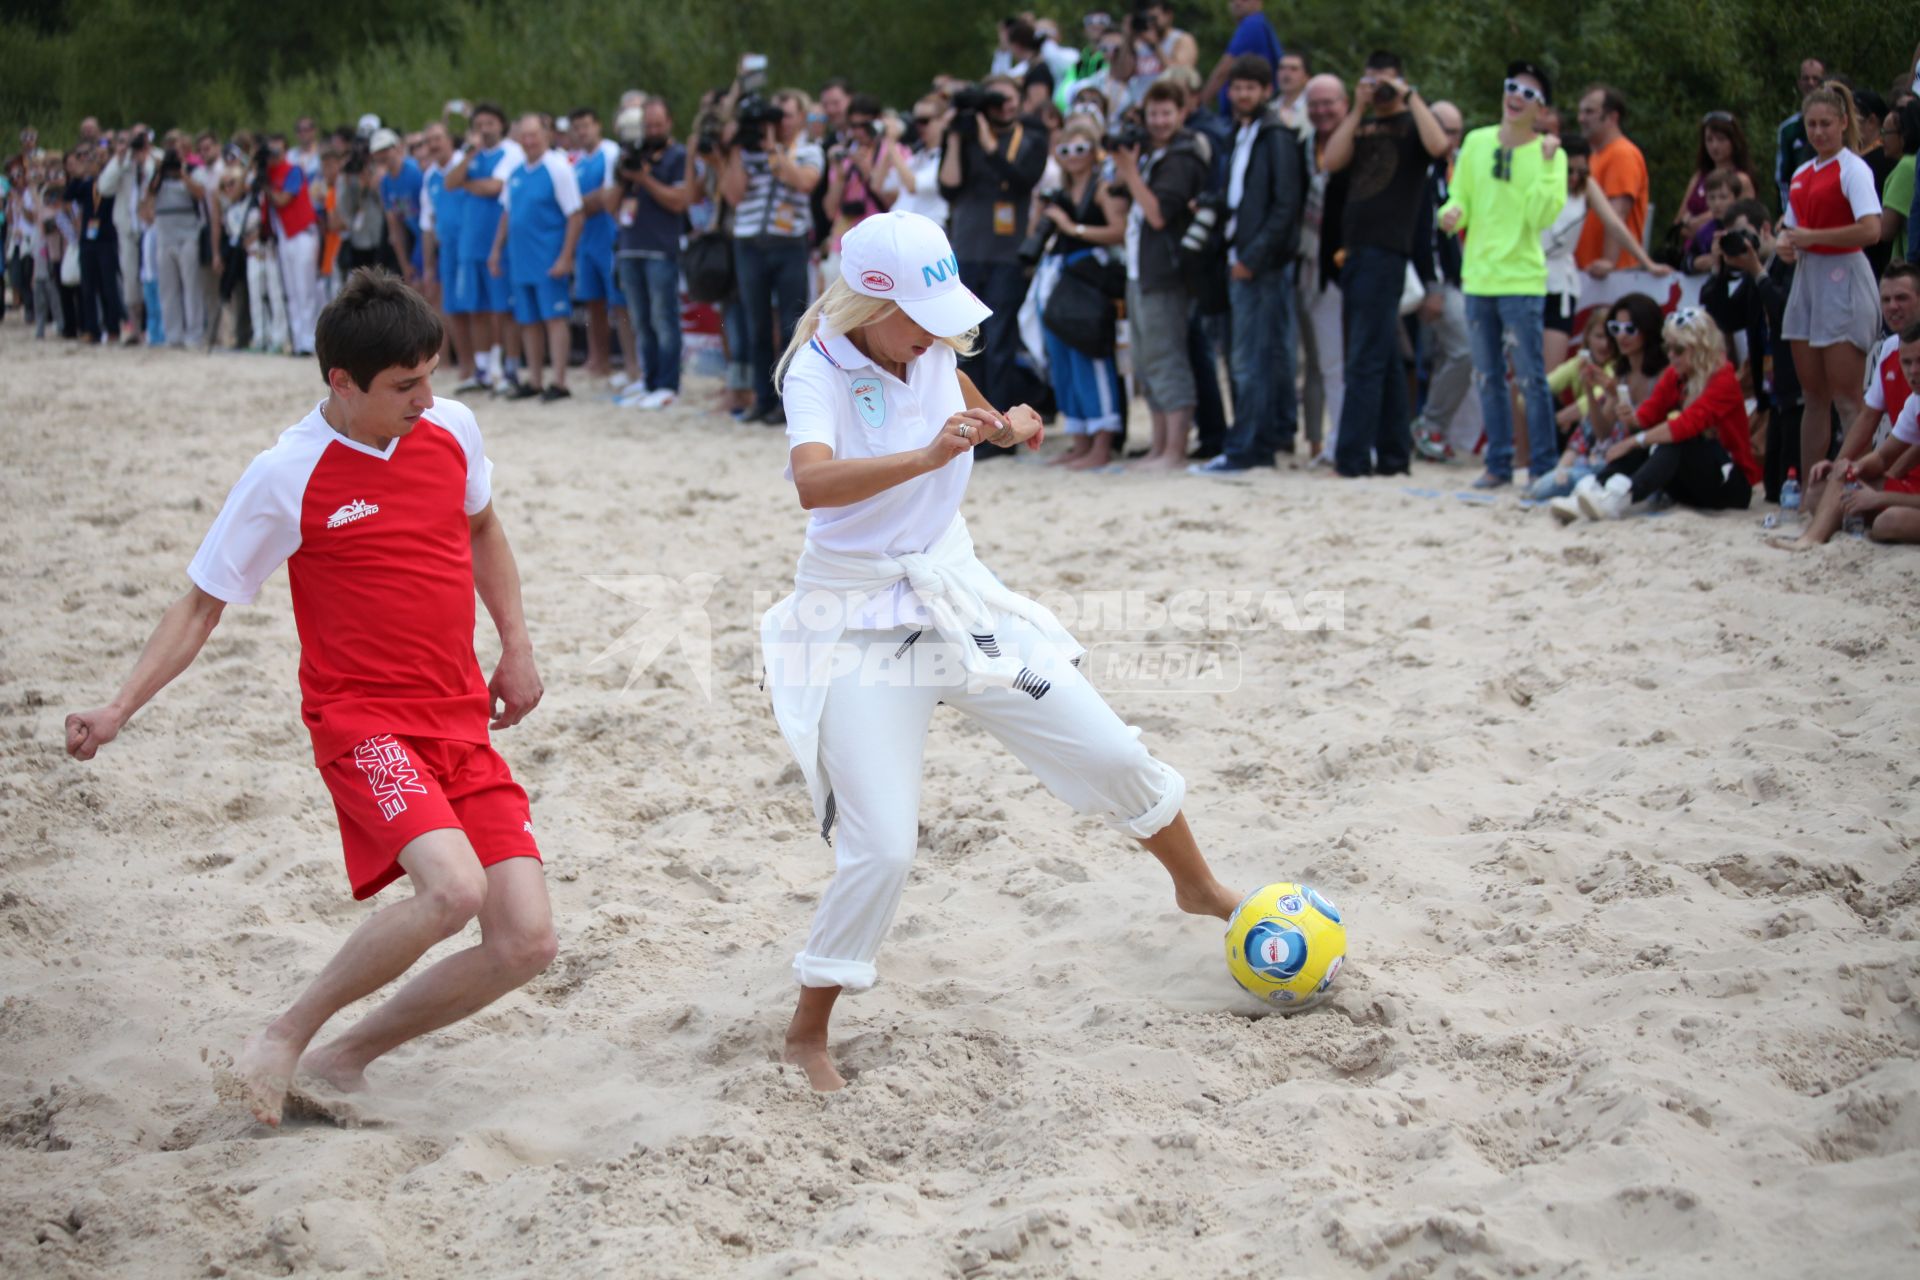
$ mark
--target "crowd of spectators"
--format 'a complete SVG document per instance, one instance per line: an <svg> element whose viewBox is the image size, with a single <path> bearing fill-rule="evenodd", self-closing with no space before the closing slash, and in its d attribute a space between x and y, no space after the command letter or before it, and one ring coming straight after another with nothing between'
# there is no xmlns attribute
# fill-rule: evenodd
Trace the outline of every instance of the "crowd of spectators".
<svg viewBox="0 0 1920 1280"><path fill-rule="evenodd" d="M966 367L990 400L1043 405L1069 439L1049 461L1068 471L1181 470L1222 478L1281 464L1347 477L1409 474L1415 461L1479 464L1473 488L1499 491L1527 471L1523 495L1566 520L1615 517L1666 500L1717 510L1805 492L1806 546L1854 523L1883 539L1915 535L1913 386L1920 370L1903 345L1920 301L1914 171L1920 121L1910 64L1881 91L1810 56L1797 65L1799 109L1777 127L1773 180L1759 183L1748 124L1726 109L1702 117L1691 175L1671 212L1655 212L1631 102L1603 82L1565 93L1526 55L1473 101L1429 102L1401 54L1378 50L1348 80L1283 40L1260 0L1227 0L1236 25L1225 49L1203 51L1165 0L1124 15L1089 14L1077 30L1026 15L1006 20L979 77L941 76L897 111L843 78L809 92L772 86L767 56L742 56L733 82L705 94L682 129L665 99L630 91L604 123L591 106L555 114L452 99L439 119L404 134L372 115L327 131L303 117L291 135L82 126L57 149L27 129L4 171L6 290L33 333L80 342L311 353L315 315L348 271L371 264L404 276L445 312L459 394L564 401L576 363L627 407L658 410L679 399L688 304L714 306L725 378L716 411L774 426L785 420L771 369L854 224L889 208L922 213L947 229L960 278L993 309ZM1640 270L1649 288L1582 303L1619 270Z"/></svg>

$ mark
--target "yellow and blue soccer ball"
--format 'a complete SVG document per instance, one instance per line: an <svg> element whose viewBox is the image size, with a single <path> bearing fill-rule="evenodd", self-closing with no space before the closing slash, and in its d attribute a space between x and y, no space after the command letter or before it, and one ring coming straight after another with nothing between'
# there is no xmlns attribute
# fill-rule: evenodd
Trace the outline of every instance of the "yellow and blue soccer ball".
<svg viewBox="0 0 1920 1280"><path fill-rule="evenodd" d="M1292 1013L1320 1001L1339 973L1346 950L1346 931L1339 911L1312 887L1285 881L1258 889L1241 902L1231 917L1224 941L1229 971L1242 988L1277 1009Z"/></svg>

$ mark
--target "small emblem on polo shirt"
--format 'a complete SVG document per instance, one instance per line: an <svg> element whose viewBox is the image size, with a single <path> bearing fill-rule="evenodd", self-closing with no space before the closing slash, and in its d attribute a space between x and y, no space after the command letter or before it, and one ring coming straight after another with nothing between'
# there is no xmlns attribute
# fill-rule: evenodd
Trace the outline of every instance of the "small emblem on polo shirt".
<svg viewBox="0 0 1920 1280"><path fill-rule="evenodd" d="M867 427L871 429L879 429L884 425L886 418L886 403L884 389L877 379L871 377L857 376L851 380L851 393L856 408Z"/></svg>
<svg viewBox="0 0 1920 1280"><path fill-rule="evenodd" d="M327 528L334 529L379 513L379 505L356 499L340 507L328 518Z"/></svg>

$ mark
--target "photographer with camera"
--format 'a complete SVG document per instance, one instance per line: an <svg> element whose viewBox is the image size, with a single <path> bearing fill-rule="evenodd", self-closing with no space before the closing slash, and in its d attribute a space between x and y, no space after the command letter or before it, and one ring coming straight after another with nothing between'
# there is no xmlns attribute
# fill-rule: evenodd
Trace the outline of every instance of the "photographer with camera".
<svg viewBox="0 0 1920 1280"><path fill-rule="evenodd" d="M1351 109L1327 142L1323 167L1333 175L1327 200L1341 206L1340 241L1344 255L1339 280L1343 298L1346 363L1345 393L1335 449L1335 470L1342 476L1409 474L1412 449L1409 396L1401 352L1399 302L1406 288L1430 164L1451 149L1450 139L1417 90L1403 79L1398 55L1379 50L1368 57Z"/></svg>
<svg viewBox="0 0 1920 1280"><path fill-rule="evenodd" d="M1194 134L1183 127L1188 102L1184 90L1167 79L1150 86L1143 105L1145 129L1127 123L1110 132L1104 143L1113 157L1116 174L1133 201L1126 230L1127 304L1135 380L1148 402L1152 420L1151 447L1138 464L1143 470L1184 468L1198 393L1187 341L1190 294L1181 266L1180 243L1191 217L1190 203L1205 189L1209 166Z"/></svg>
<svg viewBox="0 0 1920 1280"><path fill-rule="evenodd" d="M785 417L771 378L777 352L784 350L809 301L810 195L821 180L825 162L820 147L804 138L804 97L796 90L783 90L769 98L747 91L735 104L734 132L721 165L719 192L735 209L733 234L739 297L745 313L756 404L744 420L782 427ZM777 336L773 319L777 307Z"/></svg>
<svg viewBox="0 0 1920 1280"><path fill-rule="evenodd" d="M200 343L204 321L203 298L199 276L199 244L203 215L199 187L191 182L179 157L170 153L161 159L144 189L141 213L154 225L154 272L158 287L163 332L170 346L185 348ZM125 197L129 205L135 204L131 192Z"/></svg>
<svg viewBox="0 0 1920 1280"><path fill-rule="evenodd" d="M1275 465L1277 455L1292 455L1298 424L1294 353L1293 263L1298 251L1306 178L1305 160L1296 134L1270 108L1274 70L1264 57L1253 53L1235 59L1227 85L1236 125L1227 192L1228 295L1231 319L1230 373L1232 378L1234 421L1219 455L1188 468L1197 474L1222 475Z"/></svg>
<svg viewBox="0 0 1920 1280"><path fill-rule="evenodd" d="M915 104L910 119L913 134L910 146L900 161L890 168L884 186L893 203L892 209L925 215L945 230L949 220L949 207L939 188L939 170L942 160L942 142L951 118L951 108L943 95L935 93L925 97Z"/></svg>
<svg viewBox="0 0 1920 1280"><path fill-rule="evenodd" d="M158 163L150 129L141 123L116 135L113 150L98 180L101 195L115 197L114 222L125 319L124 339L134 343L144 328L144 302L140 288L142 231L138 207L143 194L151 189ZM201 195L196 184L195 195Z"/></svg>
<svg viewBox="0 0 1920 1280"><path fill-rule="evenodd" d="M963 366L980 390L994 404L1024 400L1017 385L1018 314L1027 286L1018 254L1026 235L1032 195L1046 168L1046 130L1018 116L1019 83L1008 77L992 77L979 86L961 89L952 96L954 114L943 142L938 182L950 206L951 240L962 281L993 313L982 325L980 352Z"/></svg>
<svg viewBox="0 0 1920 1280"><path fill-rule="evenodd" d="M619 403L647 410L669 407L679 395L682 354L679 289L680 234L685 215L699 191L687 147L673 140L671 115L665 100L653 97L642 106L642 132L639 142L625 146L621 158L622 195L618 215L617 267L619 287L628 311L637 357ZM696 148L717 159L721 139L718 123L704 123L693 139Z"/></svg>
<svg viewBox="0 0 1920 1280"><path fill-rule="evenodd" d="M1762 454L1766 500L1777 502L1789 467L1797 467L1803 396L1787 341L1780 334L1795 269L1793 251L1781 252L1775 242L1770 212L1758 200L1739 200L1727 211L1726 226L1714 239L1721 266L1701 287L1701 304L1725 335L1744 335L1748 364L1743 381L1768 417Z"/></svg>
<svg viewBox="0 0 1920 1280"><path fill-rule="evenodd" d="M315 208L309 196L305 172L287 159L285 135L269 134L260 154L264 167L258 187L260 201L276 241L287 303L291 343L294 355L313 355L318 308L319 233Z"/></svg>
<svg viewBox="0 0 1920 1280"><path fill-rule="evenodd" d="M892 207L897 184L889 191L887 179L906 159L897 139L881 120L881 105L871 95L854 94L847 109L841 140L827 151L827 183L825 204L831 223L823 272L830 280L835 273L829 263L838 256L840 238L858 222Z"/></svg>

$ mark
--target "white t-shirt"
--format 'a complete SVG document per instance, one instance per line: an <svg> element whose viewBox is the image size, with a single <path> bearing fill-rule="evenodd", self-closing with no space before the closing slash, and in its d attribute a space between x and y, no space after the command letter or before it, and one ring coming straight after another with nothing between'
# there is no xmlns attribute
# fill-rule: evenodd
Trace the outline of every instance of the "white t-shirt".
<svg viewBox="0 0 1920 1280"><path fill-rule="evenodd" d="M935 147L911 154L903 163L914 177L915 189L912 193L904 192L897 167L890 168L882 188L896 195L892 210L922 214L944 228L949 214L948 203L939 190L938 176L942 151Z"/></svg>
<svg viewBox="0 0 1920 1280"><path fill-rule="evenodd" d="M790 448L809 443L827 444L837 458L871 458L912 451L928 444L950 417L966 407L957 375L957 354L940 341L908 366L906 383L879 368L847 339L824 329L794 357L782 388ZM890 555L925 552L947 529L958 511L974 463L969 451L940 468L843 507L817 507L811 512L806 536L817 545L835 551ZM904 625L928 625L927 615L909 585L902 581L885 594L851 611L845 624L850 628L886 629Z"/></svg>
<svg viewBox="0 0 1920 1280"><path fill-rule="evenodd" d="M1920 393L1909 397L1900 414L1893 428L1892 436L1907 445L1920 445Z"/></svg>

